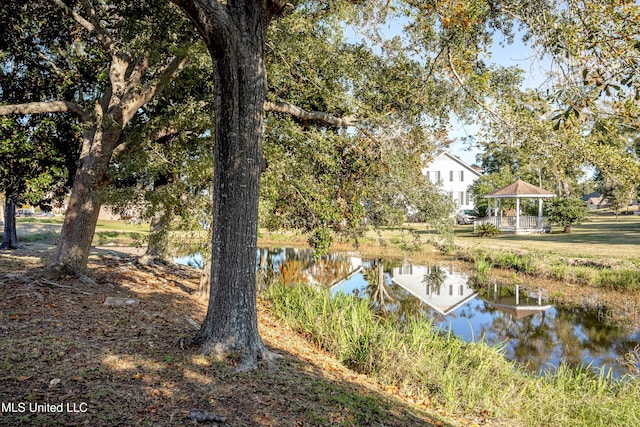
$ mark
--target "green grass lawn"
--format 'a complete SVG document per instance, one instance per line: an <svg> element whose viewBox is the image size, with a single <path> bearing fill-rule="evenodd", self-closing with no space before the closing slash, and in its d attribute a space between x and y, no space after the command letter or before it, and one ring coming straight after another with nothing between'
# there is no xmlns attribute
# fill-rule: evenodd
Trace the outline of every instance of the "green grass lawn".
<svg viewBox="0 0 640 427"><path fill-rule="evenodd" d="M126 221L112 220L98 220L94 237L93 244L99 246L111 245L126 246L137 246L141 241L149 232L149 224L145 223L139 224L132 224ZM19 241L26 242L33 242L37 241L54 244L57 241L64 218L60 217L30 217L28 218L17 218L17 230Z"/></svg>
<svg viewBox="0 0 640 427"><path fill-rule="evenodd" d="M533 235L515 235L505 234L492 238L480 238L473 236L473 225L456 227L455 236L456 243L466 247L472 247L484 248L488 250L504 250L537 252L572 258L586 258L599 260L622 259L640 259L640 216L632 215L622 215L617 219L612 215L593 215L585 223L572 227L571 233L564 233L557 227L553 227L551 234Z"/></svg>

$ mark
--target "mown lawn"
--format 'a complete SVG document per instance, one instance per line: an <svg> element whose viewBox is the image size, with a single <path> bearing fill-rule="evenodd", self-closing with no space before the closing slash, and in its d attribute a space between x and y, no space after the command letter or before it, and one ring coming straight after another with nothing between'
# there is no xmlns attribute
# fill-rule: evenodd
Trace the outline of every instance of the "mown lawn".
<svg viewBox="0 0 640 427"><path fill-rule="evenodd" d="M483 239L473 236L473 225L456 227L455 238L456 243L468 247L475 247L496 250L510 250L515 251L522 250L553 254L564 257L583 258L591 258L600 260L640 258L640 216L632 215L621 215L618 220L612 215L600 215L592 215L586 223L572 227L571 233L564 233L557 227L553 227L551 234L535 235L502 235L492 238Z"/></svg>

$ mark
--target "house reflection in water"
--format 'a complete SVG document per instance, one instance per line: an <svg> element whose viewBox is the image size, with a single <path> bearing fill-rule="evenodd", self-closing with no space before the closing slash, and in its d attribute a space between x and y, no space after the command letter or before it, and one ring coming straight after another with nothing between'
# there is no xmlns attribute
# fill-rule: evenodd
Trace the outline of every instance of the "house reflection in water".
<svg viewBox="0 0 640 427"><path fill-rule="evenodd" d="M516 285L514 291L510 288L505 288L495 283L487 285L487 304L492 307L511 316L513 319L520 319L544 311L552 307L551 305L543 305L542 302L544 298L541 292L535 293L521 293L520 286Z"/></svg>
<svg viewBox="0 0 640 427"><path fill-rule="evenodd" d="M476 296L476 292L467 284L469 276L457 272L452 268L437 266L419 266L408 264L391 269L391 280L415 296L434 310L443 315L449 314Z"/></svg>

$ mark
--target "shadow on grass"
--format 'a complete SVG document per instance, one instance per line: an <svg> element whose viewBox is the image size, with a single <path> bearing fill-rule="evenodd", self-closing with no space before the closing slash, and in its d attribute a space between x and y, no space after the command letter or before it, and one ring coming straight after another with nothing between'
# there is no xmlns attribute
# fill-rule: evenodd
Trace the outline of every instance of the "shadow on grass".
<svg viewBox="0 0 640 427"><path fill-rule="evenodd" d="M232 366L179 348L178 338L191 336L195 331L185 316L201 321L207 305L193 294L198 285L198 273L185 267L150 267L137 264L134 258L106 255L89 266L99 285L89 286L72 279L53 282L42 277L40 269L32 266L18 275L7 271L0 272L0 401L1 405L0 426L34 425L142 425L165 426L193 425L185 416L192 409L207 410L228 418L223 425L278 426L310 425L379 426L428 426L433 424L414 407L336 373L337 368L313 359L313 352L293 348L296 337L284 329L275 331L272 325L263 337L271 349L285 356L275 368L237 374ZM107 295L141 299L138 307L113 307L102 305ZM307 351L304 359L294 353L300 351Z"/></svg>

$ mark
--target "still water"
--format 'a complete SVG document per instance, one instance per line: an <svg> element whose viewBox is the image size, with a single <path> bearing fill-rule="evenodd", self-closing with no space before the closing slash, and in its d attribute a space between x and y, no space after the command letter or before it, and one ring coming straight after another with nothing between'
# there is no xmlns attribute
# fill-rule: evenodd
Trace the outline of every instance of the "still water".
<svg viewBox="0 0 640 427"><path fill-rule="evenodd" d="M623 356L636 349L640 341L640 330L630 330L606 321L605 308L582 305L564 306L551 304L543 289L536 289L534 285L501 283L493 279L481 281L473 274L451 264L442 263L425 265L362 259L358 254L332 254L315 261L311 251L288 248L276 249L259 249L257 253L258 271L262 274L278 274L285 282L298 283L302 280L330 288L333 293L341 292L369 299L375 309L394 313L402 318L413 315L428 316L442 331L449 331L467 342L480 341L503 347L507 358L521 363L536 372L544 372L557 366L563 361L571 365L585 364L597 368L610 369L614 376L618 377L630 372ZM176 260L184 264L201 267L201 260L197 255Z"/></svg>

